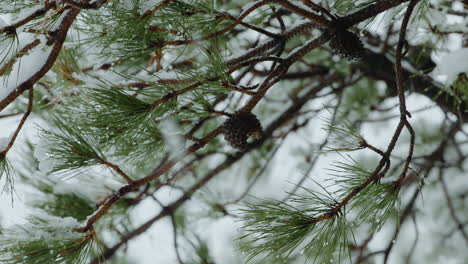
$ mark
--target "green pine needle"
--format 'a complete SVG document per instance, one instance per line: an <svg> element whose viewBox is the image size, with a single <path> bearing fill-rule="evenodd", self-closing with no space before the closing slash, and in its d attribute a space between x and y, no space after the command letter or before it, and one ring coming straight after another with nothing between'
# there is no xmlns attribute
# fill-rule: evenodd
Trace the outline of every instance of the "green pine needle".
<svg viewBox="0 0 468 264"><path fill-rule="evenodd" d="M400 209L400 202L398 189L394 183L380 183L376 182L369 185L358 193L356 197L353 198L348 206L348 211L355 213L354 220L357 227L364 223L372 224L373 230L379 230L386 222L391 217L397 216ZM331 186L335 186L339 188L334 194L341 199L344 199L349 193L358 188L373 174L366 168L360 164L349 155L345 157L343 162L340 161L333 163L333 168L329 169L331 177L333 176L329 181Z"/></svg>
<svg viewBox="0 0 468 264"><path fill-rule="evenodd" d="M73 122L69 122L63 118L56 116L54 119L54 123L58 131L57 132L42 129L41 133L43 137L50 145L48 152L49 157L54 159L55 161L52 172L56 173L61 172L70 172L77 171L82 172L92 166L98 165L104 156L99 149L95 140L91 137L82 133L82 131Z"/></svg>
<svg viewBox="0 0 468 264"><path fill-rule="evenodd" d="M307 193L302 195L292 194L291 199L286 203L274 200L263 200L257 204L247 203L241 211L244 217L245 223L242 229L247 234L239 238L243 240L241 250L247 253L247 260L251 260L257 256L262 257L286 258L295 254L303 254L305 258L310 259L314 262L322 263L331 259L342 260L348 253L348 246L352 238L351 227L343 214L336 215L328 219L316 222L313 219L329 212L336 202L328 193L323 194L305 189Z"/></svg>
<svg viewBox="0 0 468 264"><path fill-rule="evenodd" d="M86 263L92 256L96 255L98 248L95 243L94 236L90 234L82 234L71 231L75 228L79 227L79 223L71 218L59 218L47 216L48 217L33 217L29 219L27 224L11 228L4 231L0 236L0 262L4 264L41 264L48 263L67 264Z"/></svg>
<svg viewBox="0 0 468 264"><path fill-rule="evenodd" d="M3 155L3 157L0 157L0 180L2 180L5 176L5 184L3 188L2 192L6 190L14 190L14 178L12 174L12 171L11 166L6 157L6 155Z"/></svg>
<svg viewBox="0 0 468 264"><path fill-rule="evenodd" d="M87 217L93 213L95 209L91 202L73 193L60 193L58 194L54 193L47 196L46 200L37 200L33 201L33 205L38 208L40 208L52 215L60 217L72 217L80 221L84 221Z"/></svg>
<svg viewBox="0 0 468 264"><path fill-rule="evenodd" d="M327 151L353 151L357 150L362 149L361 142L365 141L358 131L353 123L346 117L344 113L338 112L339 116L338 115L335 122L331 119L323 119L324 123L324 130L330 133L330 141L332 146L326 146Z"/></svg>

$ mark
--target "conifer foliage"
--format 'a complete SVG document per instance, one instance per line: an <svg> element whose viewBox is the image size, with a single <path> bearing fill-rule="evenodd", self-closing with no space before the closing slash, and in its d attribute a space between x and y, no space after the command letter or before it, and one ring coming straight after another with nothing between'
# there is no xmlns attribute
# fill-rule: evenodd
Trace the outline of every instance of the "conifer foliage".
<svg viewBox="0 0 468 264"><path fill-rule="evenodd" d="M261 0L253 1L197 0L3 0L0 4L0 177L3 190L2 199L29 208L24 220L16 223L0 222L0 262L8 264L63 263L144 263L146 252L128 253L139 238L169 237L171 245L152 243L155 252L166 246L172 251L160 250L161 263L460 263L467 259L468 219L466 204L468 182L462 173L467 169L468 117L468 4L461 0ZM215 222L222 219L229 222L224 228L234 228L236 235L222 237L234 254L222 257L209 236ZM142 259L131 259L129 255L142 255ZM161 232L153 227L166 226Z"/></svg>

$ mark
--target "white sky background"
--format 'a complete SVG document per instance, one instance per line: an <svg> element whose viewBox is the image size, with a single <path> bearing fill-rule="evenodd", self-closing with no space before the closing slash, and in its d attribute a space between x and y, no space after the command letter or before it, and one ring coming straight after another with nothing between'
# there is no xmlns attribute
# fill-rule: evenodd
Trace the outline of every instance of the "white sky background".
<svg viewBox="0 0 468 264"><path fill-rule="evenodd" d="M312 143L320 143L325 133L321 130L322 121L316 119L305 129L294 135L290 135L278 154L269 175L257 183L251 191L257 196L262 197L282 198L287 190L292 189L293 185L289 182L296 182L303 176L297 167L298 159L292 158L291 152L304 146L304 139ZM132 241L127 252L130 258L141 264L165 263L170 264L175 263L172 236L172 226L168 218L155 224L149 231ZM242 263L239 258L239 253L234 248L232 242L238 235L237 229L239 225L238 221L230 216L218 220L206 219L199 222L195 227L207 240L212 252L215 263L232 264ZM438 81L449 83L454 80L455 73L468 71L468 49L460 49L460 39L452 38L447 52L433 55L438 65L436 69ZM441 199L441 191L431 192L424 190L424 200L418 198L418 206L422 211L419 220L420 237L418 251L430 254L433 231L440 229L440 219L432 219L438 212L431 204ZM4 227L25 222L24 217L31 211L24 205L28 200L35 199L33 190L17 182L13 208L9 195L4 193L0 200L0 223ZM397 117L390 122L370 125L366 125L363 130L366 140L377 146L386 146L398 121ZM47 55L43 51L26 56L20 68L20 77L12 75L8 85L0 87L0 99L6 95L11 87L10 84L26 78ZM235 197L246 187L246 182L239 181L235 172L216 180L210 185L220 189L224 196ZM405 225L394 249L390 263L402 263L397 255L403 255L410 248L414 233L409 220ZM152 201L146 200L131 212L135 227L154 216L160 208ZM444 117L441 111L434 107L429 110L414 114L411 122L416 125L419 120L431 121L437 126ZM334 155L322 156L310 176L315 179L323 178L326 174L326 169L338 157ZM20 115L15 117L0 119L0 140L11 135L21 118ZM22 131L16 145L20 145L26 136L37 142L35 123L40 121L32 114ZM375 251L385 248L393 231L387 228L378 234L372 241L370 248ZM408 99L408 110L411 112L420 108L433 105L432 101L417 95L410 95ZM162 202L167 204L179 197L180 193L173 190L164 189L156 194ZM196 198L189 202L188 210L197 215L203 215L204 207ZM453 259L448 253L440 262L462 264L461 260ZM13 148L8 157L15 167L14 159L19 158L17 148ZM403 143L395 152L406 153L407 145ZM397 102L396 99L385 102L389 106ZM314 108L320 106L317 102L307 107ZM422 248L423 245L431 245L426 249ZM398 108L391 114L398 114ZM414 256L413 261L417 260L419 256ZM448 20L449 23L460 22ZM428 190L431 183L429 178ZM366 157L371 157L368 152ZM450 227L455 225L450 223Z"/></svg>

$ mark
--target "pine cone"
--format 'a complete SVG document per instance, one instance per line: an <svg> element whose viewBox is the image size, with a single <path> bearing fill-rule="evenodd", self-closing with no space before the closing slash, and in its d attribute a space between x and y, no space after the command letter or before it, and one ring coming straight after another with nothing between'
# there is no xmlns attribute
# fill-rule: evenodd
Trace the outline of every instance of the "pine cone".
<svg viewBox="0 0 468 264"><path fill-rule="evenodd" d="M364 46L362 42L356 34L351 32L344 29L338 29L333 37L330 42L330 46L336 54L348 59L348 60L352 60L359 59L363 57L365 51Z"/></svg>
<svg viewBox="0 0 468 264"><path fill-rule="evenodd" d="M261 125L259 121L256 116L251 113L242 113L242 112L234 115L225 121L222 128L225 139L233 147L243 151L247 146L247 140L250 136L255 139L259 139L261 137L262 129Z"/></svg>

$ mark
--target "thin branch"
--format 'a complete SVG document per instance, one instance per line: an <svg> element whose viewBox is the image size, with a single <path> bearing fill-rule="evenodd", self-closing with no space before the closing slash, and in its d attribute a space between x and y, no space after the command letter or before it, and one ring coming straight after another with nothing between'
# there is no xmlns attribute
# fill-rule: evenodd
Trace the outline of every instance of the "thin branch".
<svg viewBox="0 0 468 264"><path fill-rule="evenodd" d="M301 8L301 7L297 6L290 2L286 0L274 0L272 1L276 2L285 8L301 16L308 18L313 21L319 25L324 27L326 28L331 26L332 25L331 21L328 20L321 16L317 15L314 13L307 10Z"/></svg>
<svg viewBox="0 0 468 264"><path fill-rule="evenodd" d="M151 182L165 173L181 160L187 156L193 153L204 146L211 140L221 133L221 127L219 127L212 131L207 135L194 144L185 151L173 159L168 161L155 169L147 176L141 179L133 181L133 182L122 187L117 191L106 199L92 216L88 218L85 226L76 229L75 231L84 233L88 231L93 225L97 221L110 209L113 204L117 201L124 195L128 193L138 189L139 187Z"/></svg>
<svg viewBox="0 0 468 264"><path fill-rule="evenodd" d="M233 23L223 29L209 34L204 37L198 39L184 40L167 41L162 43L162 46L177 46L191 44L196 44L203 41L219 36L231 30L241 23L243 19L258 8L264 5L269 3L269 0L261 0L251 6L240 15L239 16Z"/></svg>
<svg viewBox="0 0 468 264"><path fill-rule="evenodd" d="M447 205L449 209L450 214L457 225L457 227L459 231L467 245L468 245L468 234L465 230L462 221L458 218L455 207L454 206L451 198L450 197L450 193L444 178L443 175L442 169L439 169L439 179L441 182L442 187L444 195L446 199Z"/></svg>
<svg viewBox="0 0 468 264"><path fill-rule="evenodd" d="M143 17L147 17L152 15L157 11L165 7L175 0L165 0L160 3L159 3L152 8L147 10L142 16Z"/></svg>
<svg viewBox="0 0 468 264"><path fill-rule="evenodd" d="M98 162L110 168L116 172L120 175L130 184L134 182L127 174L120 169L120 167L104 159L99 159Z"/></svg>
<svg viewBox="0 0 468 264"><path fill-rule="evenodd" d="M18 86L2 100L0 102L0 111L1 111L12 102L25 91L32 88L34 84L42 78L50 69L53 65L58 56L67 35L69 29L73 23L76 17L80 13L80 9L72 8L65 14L60 26L54 35L52 40L53 46L45 62L40 69L29 78Z"/></svg>
<svg viewBox="0 0 468 264"><path fill-rule="evenodd" d="M411 15L418 0L412 0L409 5L405 14L402 24L400 28L399 38L396 50L395 61L395 67L396 79L398 94L400 105L400 110L401 120L406 119L407 112L406 105L406 101L404 93L405 91L403 83L402 64L401 66L402 54L402 49L406 42L405 37L407 28Z"/></svg>
<svg viewBox="0 0 468 264"><path fill-rule="evenodd" d="M409 169L412 159L415 145L415 139L416 135L414 130L410 124L406 119L405 121L405 125L408 130L410 134L410 142L408 155L402 171L398 181L401 182L403 182Z"/></svg>
<svg viewBox="0 0 468 264"><path fill-rule="evenodd" d="M173 229L173 239L174 249L176 253L177 261L178 259L179 264L184 264L180 255L180 253L178 247L178 242L177 229L177 225L176 223L174 214L171 214L171 221Z"/></svg>
<svg viewBox="0 0 468 264"><path fill-rule="evenodd" d="M9 71L14 64L17 60L25 55L31 50L40 44L42 42L38 39L36 39L30 43L26 45L12 58L0 68L0 76L2 76L8 71Z"/></svg>
<svg viewBox="0 0 468 264"><path fill-rule="evenodd" d="M406 263L409 264L411 263L411 258L413 255L415 251L417 244L419 240L419 232L417 220L415 213L413 213L412 216L413 224L415 232L415 238L412 245L406 258Z"/></svg>
<svg viewBox="0 0 468 264"><path fill-rule="evenodd" d="M7 118L19 115L24 114L24 112L17 112L19 113L15 113L0 115L0 119Z"/></svg>
<svg viewBox="0 0 468 264"><path fill-rule="evenodd" d="M337 19L335 18L337 17L330 13L330 11L324 8L318 4L315 3L310 0L301 0L303 3L312 9L317 11L321 12L326 15L331 19Z"/></svg>
<svg viewBox="0 0 468 264"><path fill-rule="evenodd" d="M303 184L309 176L310 173L314 168L319 159L320 155L318 153L313 160L309 162L307 169L303 172L303 176L295 185L294 183L294 188L290 191L288 191L286 196L282 199L282 202L286 202L291 196L292 195L296 193L297 191ZM331 123L334 124L338 113L338 109L340 106L342 102L342 96L340 96L337 103L334 107L333 114L331 119ZM332 134L329 130L325 138L318 148L317 152L321 151L328 143L329 140Z"/></svg>
<svg viewBox="0 0 468 264"><path fill-rule="evenodd" d="M12 147L13 146L15 141L26 121L32 111L33 105L33 89L30 89L29 91L28 104L27 109L20 122L18 126L8 144L4 150L0 152L0 158L5 157L8 152Z"/></svg>
<svg viewBox="0 0 468 264"><path fill-rule="evenodd" d="M6 26L2 28L0 28L0 34L6 33L9 34L14 34L16 33L16 29L43 15L50 10L55 8L58 6L57 5L56 1L45 1L45 6L39 9L38 9L29 15L22 19L8 26Z"/></svg>
<svg viewBox="0 0 468 264"><path fill-rule="evenodd" d="M85 2L78 0L79 1L73 0L61 0L64 2L74 7L82 9L97 9L99 8L110 0L97 0L93 2L92 1Z"/></svg>
<svg viewBox="0 0 468 264"><path fill-rule="evenodd" d="M274 38L278 38L281 36L263 29L250 24L244 22L240 22L239 25L241 25L247 28L252 30L269 37ZM226 12L217 12L217 15L221 17L229 19L236 22L237 18Z"/></svg>
<svg viewBox="0 0 468 264"><path fill-rule="evenodd" d="M221 80L221 76L217 75L219 76L211 77L207 78L202 81L199 81L179 90L169 93L162 97L156 100L151 104L151 108L155 108L171 100L176 98L181 95L194 90L207 82L213 82ZM267 56L265 57L256 58L246 61L242 62L242 63L230 66L228 70L223 75L228 75L237 70L248 65L257 63L265 61L282 61L282 59L275 57ZM231 89L237 91L241 91L246 94L252 95L256 95L256 93L249 92L242 91L244 90L234 88L230 86Z"/></svg>
<svg viewBox="0 0 468 264"><path fill-rule="evenodd" d="M227 61L227 65L234 65L246 60L253 58L251 57L256 57L260 56L271 49L279 45L283 41L285 41L297 35L309 32L312 29L316 28L318 26L314 23L311 22L307 23L301 24L289 30L282 34L282 39L274 39L267 42L233 59Z"/></svg>
<svg viewBox="0 0 468 264"><path fill-rule="evenodd" d="M252 111L254 107L258 104L270 87L280 81L282 76L286 73L290 66L299 59L304 56L311 51L327 42L332 36L327 31L319 37L306 43L305 45L295 51L285 58L283 62L278 65L263 81L259 87L256 95L252 97L244 107L240 111L244 112L248 112Z"/></svg>

